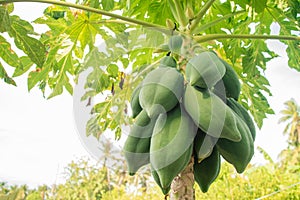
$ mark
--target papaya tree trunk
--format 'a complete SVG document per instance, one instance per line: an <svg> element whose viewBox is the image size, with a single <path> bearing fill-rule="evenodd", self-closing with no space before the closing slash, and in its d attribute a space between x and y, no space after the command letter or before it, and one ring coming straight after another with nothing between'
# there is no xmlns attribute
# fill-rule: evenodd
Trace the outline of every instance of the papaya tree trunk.
<svg viewBox="0 0 300 200"><path fill-rule="evenodd" d="M194 200L195 198L195 194L193 186L194 186L194 171L193 167L194 163L194 158L192 157L189 163L185 169L179 174L175 177L171 185L170 198L170 200Z"/></svg>

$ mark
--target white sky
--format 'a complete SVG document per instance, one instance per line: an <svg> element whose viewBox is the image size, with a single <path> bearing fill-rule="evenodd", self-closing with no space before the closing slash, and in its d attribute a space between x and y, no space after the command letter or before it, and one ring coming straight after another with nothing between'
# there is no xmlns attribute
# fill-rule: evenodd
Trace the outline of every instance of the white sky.
<svg viewBox="0 0 300 200"><path fill-rule="evenodd" d="M5 181L16 184L28 184L31 186L36 186L42 184L46 184L50 185L60 181L62 176L63 168L72 160L89 155L81 143L75 127L73 112L73 98L67 93L49 100L45 100L38 89L34 89L28 94L26 77L16 78L18 87L9 86L0 81L0 175L0 181ZM300 82L300 73L287 67L287 58L284 50L284 46L276 42L270 42L269 46L282 56L268 63L266 74L271 84L271 90L274 96L269 98L270 105L275 111L277 115L270 116L265 120L262 130L258 131L255 145L260 146L268 152L274 160L276 159L279 152L286 147L286 142L282 135L284 124L278 125L279 113L284 107L283 103L293 97L300 104L299 88ZM15 3L15 11L23 18L31 21L40 16L46 5L27 3ZM257 152L251 163L258 163L262 158ZM35 12L30 11L34 6ZM38 7L42 9L35 9Z"/></svg>

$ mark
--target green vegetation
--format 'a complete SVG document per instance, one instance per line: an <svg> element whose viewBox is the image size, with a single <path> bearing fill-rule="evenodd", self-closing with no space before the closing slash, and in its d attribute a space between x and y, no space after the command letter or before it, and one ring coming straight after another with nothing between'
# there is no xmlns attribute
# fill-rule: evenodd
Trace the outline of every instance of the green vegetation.
<svg viewBox="0 0 300 200"><path fill-rule="evenodd" d="M218 141L211 158L219 158L216 151L240 173L246 169L254 153L254 136L253 123L249 124L242 113L243 119L224 102L227 98L232 97L236 99L245 112L250 112L256 125L261 128L267 115L274 113L265 96L272 96L268 81L265 77L266 63L278 56L267 47L266 39L277 39L287 45L288 65L300 72L300 59L299 42L300 4L299 0L282 1L278 0L200 0L156 0L152 1L138 0L78 0L74 3L51 0L0 0L0 77L5 83L16 86L15 77L26 75L28 79L27 85L29 91L35 87L40 89L43 96L49 99L59 95L66 91L72 95L81 72L91 69L87 77L85 87L86 91L81 100L90 100L100 94L104 100L97 103L92 110L92 115L86 126L86 134L98 138L105 131L112 131L118 140L122 135L122 126L133 124L135 118L143 109L151 120L159 116L153 130L161 123L162 113L166 110L168 118L175 107L182 104L187 112L187 121L195 124L210 137L222 138ZM78 168L74 163L69 167L70 173L66 183L53 188L48 198L63 199L100 199L117 192L127 195L130 188L127 181L120 189L121 182L114 184L109 177L114 177L104 165L99 171L95 167L80 162ZM193 172L193 140L184 156L166 165L176 174L164 173L155 168L155 179L164 192L171 186L170 199L192 199L194 179ZM281 121L292 119L291 125L287 126L290 146L284 154L284 160L291 157L299 147L299 107L291 102ZM14 4L18 2L35 2L51 4L38 19L31 22L22 19L14 14ZM147 140L142 142L143 148L129 149L135 152L147 152L163 146L173 138L179 116L162 127L163 132L171 133L155 142ZM210 177L205 177L206 183L198 181L205 192L211 183L219 172L219 160L215 159L216 166ZM33 199L38 198L40 192L18 189L7 195L24 196ZM230 192L216 191L211 198L233 198L234 189L227 185L221 189L230 188ZM282 163L275 171L285 167L285 171L280 171L280 175L290 172L290 165ZM34 24L45 25L49 27L43 32L35 32ZM220 86L220 80L224 80L225 93L212 91ZM150 155L151 166L164 160L154 158ZM148 162L148 157L131 171L131 175L142 165ZM278 34L272 35L273 24L280 26ZM252 182L248 183L247 195L252 195ZM250 175L263 167L257 167L244 173ZM223 174L232 175L229 168L216 180L221 182ZM129 197L141 195L140 199L150 195L145 195L145 190ZM189 128L178 127L179 133L189 132ZM166 158L172 159L172 149L168 149ZM159 63L165 63L165 58L169 67L158 67ZM103 49L99 48L99 37L103 43ZM136 91L131 95L142 81L141 89ZM236 187L244 181L231 183ZM191 139L180 135L182 141ZM180 145L180 155L185 152ZM244 184L237 192L244 191ZM132 112L128 102L131 98ZM116 177L122 172L116 171ZM268 165L265 172L271 169ZM204 156L202 162L207 161ZM231 180L228 176L225 181Z"/></svg>
<svg viewBox="0 0 300 200"><path fill-rule="evenodd" d="M41 186L36 189L30 189L26 186L10 186L4 183L0 184L0 200L16 200L32 200L41 200L45 198L51 200L63 199L70 200L80 199L93 200L110 200L114 199L127 200L138 200L163 199L164 197L159 188L150 177L150 171L149 167L143 168L142 172L136 174L136 176L130 176L123 170L113 170L96 164L92 164L86 160L83 159L69 164L65 171L66 175L65 183L53 186ZM299 200L300 194L300 163L292 164L285 160L275 163L271 160L267 160L266 164L259 166L248 166L247 170L242 174L238 174L233 167L227 163L223 163L218 177L215 182L211 184L210 188L207 193L202 193L198 185L194 185L196 192L196 199L210 200L221 199L256 199L268 195L272 195L265 199L277 200L288 199Z"/></svg>

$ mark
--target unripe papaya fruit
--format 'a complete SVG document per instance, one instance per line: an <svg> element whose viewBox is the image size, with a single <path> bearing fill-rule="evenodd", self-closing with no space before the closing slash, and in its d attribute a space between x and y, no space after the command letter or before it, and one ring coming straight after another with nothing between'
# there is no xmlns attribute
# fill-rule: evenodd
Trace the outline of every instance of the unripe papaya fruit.
<svg viewBox="0 0 300 200"><path fill-rule="evenodd" d="M130 175L134 175L140 167L149 163L150 159L149 151L150 147L151 138L153 130L155 123L156 119L150 119L147 115L147 113L143 110L137 117L135 122L131 128L130 132L125 142L123 149L126 161L128 166L128 170Z"/></svg>
<svg viewBox="0 0 300 200"><path fill-rule="evenodd" d="M165 188L162 187L160 181L160 179L158 175L156 170L151 166L151 172L152 176L154 179L154 180L160 188L164 195L167 195L168 194L170 190L170 186Z"/></svg>
<svg viewBox="0 0 300 200"><path fill-rule="evenodd" d="M166 56L161 59L159 67L170 67L175 68L177 67L177 63L175 59L171 56Z"/></svg>
<svg viewBox="0 0 300 200"><path fill-rule="evenodd" d="M159 68L152 71L147 75L143 81L143 84L139 96L139 101L141 106L147 113L150 118L154 117L161 113L169 111L173 108L178 104L179 100L182 96L184 88L184 79L181 73L179 73L176 69L167 67Z"/></svg>
<svg viewBox="0 0 300 200"><path fill-rule="evenodd" d="M183 42L183 40L182 36L178 35L173 35L175 36L171 36L171 38L169 40L169 48L172 52L179 53Z"/></svg>
<svg viewBox="0 0 300 200"><path fill-rule="evenodd" d="M142 107L140 106L139 99L139 95L141 87L141 84L139 84L134 90L132 93L130 103L132 111L132 117L134 118L142 111Z"/></svg>
<svg viewBox="0 0 300 200"><path fill-rule="evenodd" d="M232 98L228 98L227 101L227 105L245 122L249 129L250 130L253 141L255 141L256 135L256 131L254 123L252 119L246 109L234 99Z"/></svg>
<svg viewBox="0 0 300 200"><path fill-rule="evenodd" d="M199 186L202 192L207 192L211 184L212 184L219 174L220 170L221 162L220 155L216 147L214 147L212 152L210 156L200 162L195 162L194 165L194 174L195 180Z"/></svg>
<svg viewBox="0 0 300 200"><path fill-rule="evenodd" d="M217 141L217 139L212 137L204 132L200 129L198 129L196 136L194 140L194 150L195 150L198 161L199 162L200 162L204 159L210 156Z"/></svg>
<svg viewBox="0 0 300 200"><path fill-rule="evenodd" d="M183 98L184 108L194 121L197 126L202 130L209 135L216 138L225 138L234 141L241 141L241 136L238 129L237 124L240 123L241 119L237 118L236 114L217 96L210 91L205 89L197 89L187 84Z"/></svg>
<svg viewBox="0 0 300 200"><path fill-rule="evenodd" d="M186 66L186 77L192 86L197 86L201 88L212 88L217 82L221 80L224 75L226 70L224 65L221 61L213 52L206 51L201 53L200 53L189 60L189 61Z"/></svg>
<svg viewBox="0 0 300 200"><path fill-rule="evenodd" d="M238 173L242 173L245 169L250 161L254 153L254 146L252 137L250 131L245 123L242 120L242 123L237 123L242 138L239 142L235 142L225 139L219 139L216 145L220 153L225 160L230 163L234 166Z"/></svg>
<svg viewBox="0 0 300 200"><path fill-rule="evenodd" d="M233 99L238 100L240 94L241 88L240 82L237 74L233 68L225 61L221 59L220 59L221 61L224 65L226 69L226 71L222 79L225 89L226 93L226 97L231 98L235 98Z"/></svg>
<svg viewBox="0 0 300 200"><path fill-rule="evenodd" d="M154 53L155 53L169 52L170 51L169 46L168 44L164 44L160 45L156 50L155 48Z"/></svg>
<svg viewBox="0 0 300 200"><path fill-rule="evenodd" d="M151 140L150 151L150 160L151 164L158 174L159 178L162 188L168 188L171 184L172 180L185 168L190 161L193 149L193 141L197 131L197 127L192 120L181 106L179 103L175 108L165 114L160 114L158 118L153 131L153 135Z"/></svg>
<svg viewBox="0 0 300 200"><path fill-rule="evenodd" d="M220 99L222 99L223 102L226 102L227 100L225 86L222 80L221 80L217 82L215 86L214 85L212 92L213 90L213 93L217 95Z"/></svg>

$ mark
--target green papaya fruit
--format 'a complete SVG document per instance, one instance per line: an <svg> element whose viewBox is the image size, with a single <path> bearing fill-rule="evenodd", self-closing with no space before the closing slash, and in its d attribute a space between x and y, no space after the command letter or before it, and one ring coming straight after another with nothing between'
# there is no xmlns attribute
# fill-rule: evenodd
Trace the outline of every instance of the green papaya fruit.
<svg viewBox="0 0 300 200"><path fill-rule="evenodd" d="M224 65L226 69L226 71L222 79L225 89L226 93L226 97L231 98L235 98L233 99L238 100L240 94L241 88L240 82L237 74L233 68L225 61L221 59L220 59L221 61Z"/></svg>
<svg viewBox="0 0 300 200"><path fill-rule="evenodd" d="M139 101L141 106L147 113L150 118L157 116L161 113L164 113L169 111L177 105L182 96L184 89L184 79L181 73L179 73L176 69L167 67L159 68L152 71L147 75L143 81L143 84L139 96Z"/></svg>
<svg viewBox="0 0 300 200"><path fill-rule="evenodd" d="M175 59L171 56L166 56L161 59L159 67L170 67L175 68L177 67L177 63Z"/></svg>
<svg viewBox="0 0 300 200"><path fill-rule="evenodd" d="M204 132L200 129L198 129L196 136L194 140L194 149L199 163L201 161L209 156L210 156L217 141L217 139L212 137Z"/></svg>
<svg viewBox="0 0 300 200"><path fill-rule="evenodd" d="M131 97L130 103L132 111L132 117L134 118L142 111L142 107L140 106L139 99L139 95L141 88L141 84L139 84L133 91Z"/></svg>
<svg viewBox="0 0 300 200"><path fill-rule="evenodd" d="M217 95L223 102L226 102L227 101L226 92L224 84L222 80L221 80L217 82L215 86L214 85L212 92L213 90L213 93Z"/></svg>
<svg viewBox="0 0 300 200"><path fill-rule="evenodd" d="M156 50L155 48L154 53L155 53L169 52L170 51L169 46L168 44L164 44L160 45Z"/></svg>
<svg viewBox="0 0 300 200"><path fill-rule="evenodd" d="M242 173L245 169L250 161L254 153L254 146L252 137L249 129L247 125L241 120L243 122L237 124L241 134L242 138L239 142L235 142L225 139L219 139L216 145L220 153L225 160L230 163L234 166L238 173Z"/></svg>
<svg viewBox="0 0 300 200"><path fill-rule="evenodd" d="M201 53L200 53L189 60L186 66L186 77L188 82L193 86L197 86L201 88L212 88L217 82L221 80L225 73L226 69L224 65L218 57L212 52L206 51Z"/></svg>
<svg viewBox="0 0 300 200"><path fill-rule="evenodd" d="M194 175L196 183L198 184L202 192L207 192L211 184L212 184L219 174L220 170L221 162L220 155L216 147L214 147L212 152L210 156L206 158L199 163L200 162L195 162L194 165Z"/></svg>
<svg viewBox="0 0 300 200"><path fill-rule="evenodd" d="M254 123L251 117L246 109L233 98L228 98L227 101L227 105L246 123L251 133L251 134L253 141L255 141L256 135L256 131Z"/></svg>
<svg viewBox="0 0 300 200"><path fill-rule="evenodd" d="M151 173L154 180L160 188L164 195L167 195L169 193L171 186L169 186L165 188L163 188L160 182L160 179L158 174L156 170L151 166Z"/></svg>
<svg viewBox="0 0 300 200"><path fill-rule="evenodd" d="M181 47L183 43L183 39L182 36L178 35L173 35L169 40L169 49L173 52L177 53L180 52Z"/></svg>
<svg viewBox="0 0 300 200"><path fill-rule="evenodd" d="M151 141L150 150L150 162L153 167L157 173L161 184L162 188L168 188L171 184L172 180L185 168L190 161L193 149L193 142L197 131L197 127L192 120L185 111L179 103L175 108L165 114L160 114L155 125Z"/></svg>
<svg viewBox="0 0 300 200"><path fill-rule="evenodd" d="M241 140L241 136L238 129L237 124L240 123L241 119L237 117L235 113L217 96L210 91L205 89L197 89L187 84L183 98L183 104L185 109L199 128L209 135L216 138L225 138L236 142Z"/></svg>
<svg viewBox="0 0 300 200"><path fill-rule="evenodd" d="M150 119L145 111L144 110L137 116L136 120L131 128L128 136L126 140L124 145L123 150L127 164L129 173L130 175L134 175L140 167L149 163L150 161L150 156L149 154L151 138L153 130L156 120L154 119Z"/></svg>

